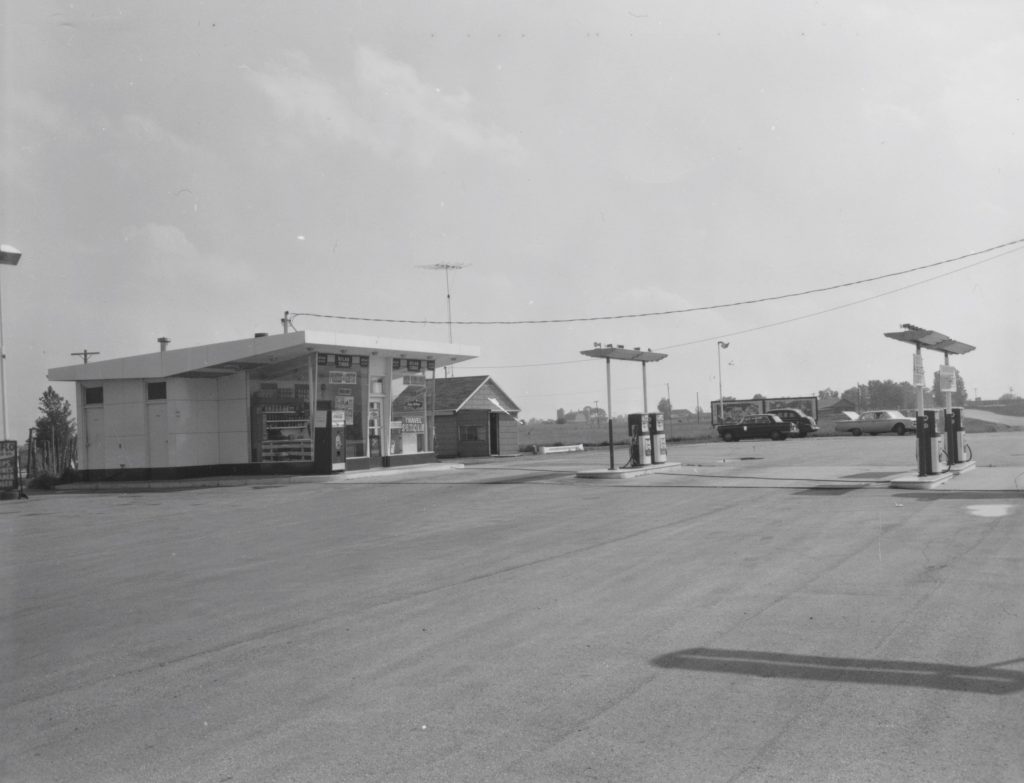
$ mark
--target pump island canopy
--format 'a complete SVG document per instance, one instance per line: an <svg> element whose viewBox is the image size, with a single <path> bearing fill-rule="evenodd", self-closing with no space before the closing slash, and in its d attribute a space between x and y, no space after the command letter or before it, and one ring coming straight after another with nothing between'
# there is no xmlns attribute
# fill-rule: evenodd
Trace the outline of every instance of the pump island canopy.
<svg viewBox="0 0 1024 783"><path fill-rule="evenodd" d="M926 329L909 324L902 324L903 332L884 333L886 337L911 344L919 347L937 351L947 354L965 354L976 349L975 346L954 340L946 335L935 331Z"/></svg>
<svg viewBox="0 0 1024 783"><path fill-rule="evenodd" d="M616 346L610 345L603 347L597 345L593 348L581 351L582 354L590 357L632 361L649 362L659 361L666 358L668 354L654 352L649 349L645 351L639 348L627 349L620 345Z"/></svg>

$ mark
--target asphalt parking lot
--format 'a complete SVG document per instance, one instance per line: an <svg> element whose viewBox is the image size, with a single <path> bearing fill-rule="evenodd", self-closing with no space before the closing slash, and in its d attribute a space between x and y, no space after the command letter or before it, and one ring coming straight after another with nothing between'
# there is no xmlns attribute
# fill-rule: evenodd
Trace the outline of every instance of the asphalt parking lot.
<svg viewBox="0 0 1024 783"><path fill-rule="evenodd" d="M893 490L887 479L915 469L912 437L832 438L671 446L672 468L623 481L577 479L577 471L607 464L607 451L491 460L421 470L300 480L277 479L167 491L58 492L0 504L0 780L9 781L1024 781L1024 437L1013 432L970 436L977 468L932 490Z"/></svg>

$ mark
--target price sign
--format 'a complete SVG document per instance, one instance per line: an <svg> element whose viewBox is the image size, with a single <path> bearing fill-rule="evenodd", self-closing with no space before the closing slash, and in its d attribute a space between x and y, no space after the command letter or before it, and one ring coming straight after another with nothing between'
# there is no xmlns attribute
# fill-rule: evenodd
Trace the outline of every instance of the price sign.
<svg viewBox="0 0 1024 783"><path fill-rule="evenodd" d="M941 365L939 368L939 391L955 393L957 390L957 373L956 368L950 365Z"/></svg>
<svg viewBox="0 0 1024 783"><path fill-rule="evenodd" d="M919 387L925 386L925 379L923 358L921 354L914 354L913 379L913 385Z"/></svg>

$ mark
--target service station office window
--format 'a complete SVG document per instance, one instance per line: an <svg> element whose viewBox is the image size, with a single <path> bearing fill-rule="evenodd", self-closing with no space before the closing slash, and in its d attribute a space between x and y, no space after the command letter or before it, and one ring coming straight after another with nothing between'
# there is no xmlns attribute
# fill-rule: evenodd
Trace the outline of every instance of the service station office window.
<svg viewBox="0 0 1024 783"><path fill-rule="evenodd" d="M305 357L251 371L249 377L252 418L252 449L254 462L311 461L313 457L309 378L310 370L309 360Z"/></svg>
<svg viewBox="0 0 1024 783"><path fill-rule="evenodd" d="M427 361L395 358L392 360L391 389L391 415L389 423L389 446L391 455L400 455L424 453L433 450L429 440L426 376Z"/></svg>

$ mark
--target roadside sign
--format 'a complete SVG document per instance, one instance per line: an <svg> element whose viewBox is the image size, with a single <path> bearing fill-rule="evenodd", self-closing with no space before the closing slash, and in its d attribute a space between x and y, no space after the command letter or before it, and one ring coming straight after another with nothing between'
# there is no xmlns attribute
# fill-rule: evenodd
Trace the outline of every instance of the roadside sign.
<svg viewBox="0 0 1024 783"><path fill-rule="evenodd" d="M17 459L18 445L17 441L9 440L0 441L0 490L12 490L18 488Z"/></svg>

